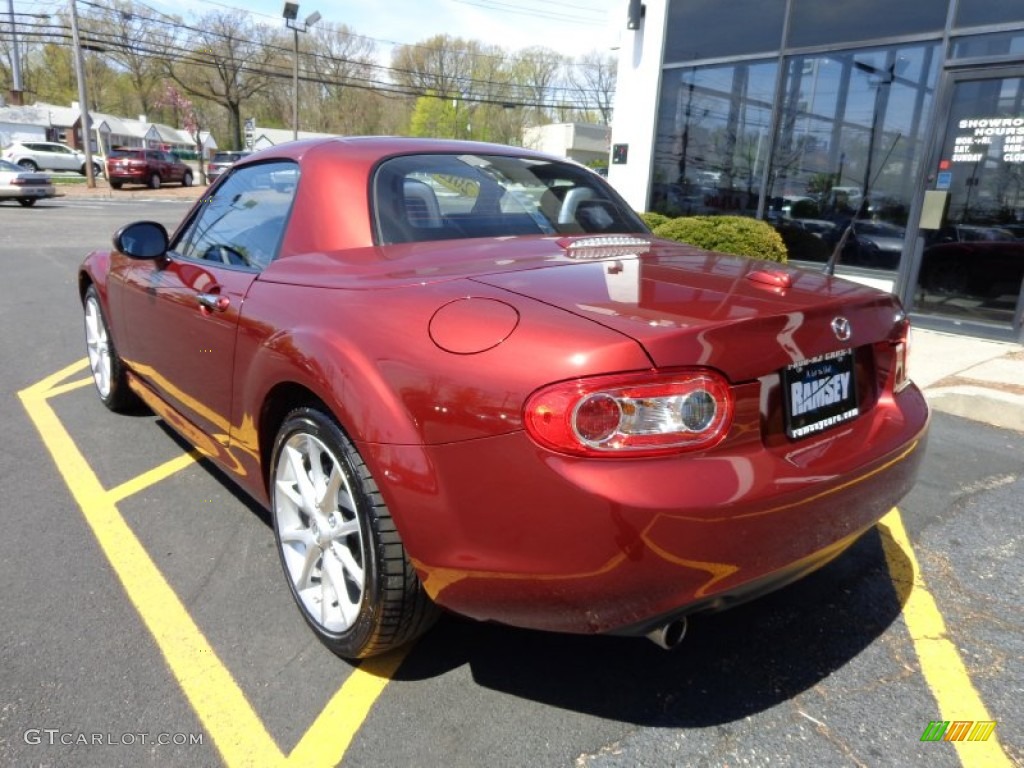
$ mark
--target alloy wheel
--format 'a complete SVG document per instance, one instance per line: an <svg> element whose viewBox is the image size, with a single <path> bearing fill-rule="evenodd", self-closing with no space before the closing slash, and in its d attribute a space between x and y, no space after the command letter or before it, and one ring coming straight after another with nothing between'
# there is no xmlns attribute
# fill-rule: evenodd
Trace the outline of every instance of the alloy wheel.
<svg viewBox="0 0 1024 768"><path fill-rule="evenodd" d="M88 360L96 386L101 396L105 398L110 395L111 387L111 361L108 335L99 304L95 296L91 295L86 298L85 309L85 329Z"/></svg>
<svg viewBox="0 0 1024 768"><path fill-rule="evenodd" d="M365 589L365 554L363 550L362 521L347 473L337 456L318 438L301 430L290 436L281 449L274 480L274 506L282 556L288 576L307 616L326 632L337 633L350 629L359 617Z"/></svg>

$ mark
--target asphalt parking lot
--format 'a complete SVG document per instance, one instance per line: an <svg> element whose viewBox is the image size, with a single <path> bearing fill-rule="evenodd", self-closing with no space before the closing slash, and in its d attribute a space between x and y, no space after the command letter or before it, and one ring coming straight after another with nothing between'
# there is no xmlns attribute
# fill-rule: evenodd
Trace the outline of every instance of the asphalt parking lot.
<svg viewBox="0 0 1024 768"><path fill-rule="evenodd" d="M936 413L924 473L916 490L875 529L824 570L760 601L692 622L688 639L672 653L643 640L554 636L447 618L405 652L353 666L324 651L304 625L285 584L265 515L151 415L114 416L95 399L85 365L75 270L88 248L106 246L115 228L134 219L154 219L172 227L188 208L185 202L62 198L28 208L0 205L0 319L4 328L0 374L4 441L0 442L0 578L6 587L0 613L0 765L155 766L273 765L418 766L981 766L1024 765L1021 497L1024 493L1024 436ZM995 722L986 741L921 741L930 722Z"/></svg>

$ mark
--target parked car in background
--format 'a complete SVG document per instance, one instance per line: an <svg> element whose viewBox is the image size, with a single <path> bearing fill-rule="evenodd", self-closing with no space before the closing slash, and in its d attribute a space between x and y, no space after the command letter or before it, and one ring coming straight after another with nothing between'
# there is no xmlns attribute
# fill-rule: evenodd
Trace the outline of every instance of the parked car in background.
<svg viewBox="0 0 1024 768"><path fill-rule="evenodd" d="M56 196L56 191L49 176L43 173L29 171L19 166L7 161L0 160L0 201L15 200L23 206L29 207L35 204L37 200Z"/></svg>
<svg viewBox="0 0 1024 768"><path fill-rule="evenodd" d="M898 267L904 243L905 229L883 221L861 219L852 221L852 230L845 243L841 258L842 264L849 266L859 266L891 270ZM821 234L830 247L834 247L841 238L850 222L839 222L835 227Z"/></svg>
<svg viewBox="0 0 1024 768"><path fill-rule="evenodd" d="M16 141L4 150L0 158L13 163L28 171L46 170L63 171L72 171L86 175L85 154L63 144L52 142L34 142ZM94 174L99 177L103 172L102 164L94 158L93 162Z"/></svg>
<svg viewBox="0 0 1024 768"><path fill-rule="evenodd" d="M114 149L107 158L107 178L112 188L119 189L125 184L141 184L156 190L165 183L179 183L187 188L193 184L193 173L191 167L181 161L172 153L160 150L134 148L130 149Z"/></svg>
<svg viewBox="0 0 1024 768"><path fill-rule="evenodd" d="M361 137L285 143L239 161L170 234L152 220L130 224L85 259L78 276L89 362L100 401L116 412L141 399L269 510L286 582L305 622L331 650L350 659L382 653L424 633L442 608L483 621L554 631L648 636L663 648L679 643L692 612L720 609L782 587L834 559L874 526L913 486L927 439L929 407L906 373L909 321L895 296L828 276L657 239L606 180L575 163L521 148L442 140Z"/></svg>
<svg viewBox="0 0 1024 768"><path fill-rule="evenodd" d="M207 181L211 184L230 167L239 160L253 153L250 151L225 151L215 153L214 157L210 160L207 170Z"/></svg>

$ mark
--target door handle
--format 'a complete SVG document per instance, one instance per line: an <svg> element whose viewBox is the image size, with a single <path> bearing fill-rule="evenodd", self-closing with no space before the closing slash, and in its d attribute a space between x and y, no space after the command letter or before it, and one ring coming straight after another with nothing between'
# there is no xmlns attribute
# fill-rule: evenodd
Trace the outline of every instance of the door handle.
<svg viewBox="0 0 1024 768"><path fill-rule="evenodd" d="M199 293L197 296L197 301L201 308L213 312L222 312L228 309L230 305L230 299L225 296L209 293Z"/></svg>

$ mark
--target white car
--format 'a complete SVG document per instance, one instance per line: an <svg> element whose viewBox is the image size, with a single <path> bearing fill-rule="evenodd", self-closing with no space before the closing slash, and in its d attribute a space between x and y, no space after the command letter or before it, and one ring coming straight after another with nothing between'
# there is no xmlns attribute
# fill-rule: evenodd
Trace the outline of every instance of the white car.
<svg viewBox="0 0 1024 768"><path fill-rule="evenodd" d="M47 174L28 171L12 163L0 159L0 201L11 199L16 200L23 206L28 207L34 205L37 200L56 196L56 190Z"/></svg>
<svg viewBox="0 0 1024 768"><path fill-rule="evenodd" d="M85 154L62 144L53 142L15 141L2 152L2 159L15 164L28 171L37 171L41 169L60 171L74 171L86 175ZM101 176L103 171L102 164L93 159L94 175Z"/></svg>

